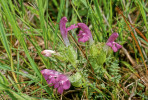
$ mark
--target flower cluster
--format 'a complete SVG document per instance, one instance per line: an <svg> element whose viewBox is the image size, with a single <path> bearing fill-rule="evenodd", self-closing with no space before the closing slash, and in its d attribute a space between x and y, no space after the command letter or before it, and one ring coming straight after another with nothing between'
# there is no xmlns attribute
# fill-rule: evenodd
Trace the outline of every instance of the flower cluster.
<svg viewBox="0 0 148 100"><path fill-rule="evenodd" d="M93 40L91 32L86 24L82 23L78 23L77 25L74 24L67 28L66 27L66 22L68 21L66 17L63 17L60 21L60 28L61 34L66 45L67 46L69 46L70 45L67 34L68 32L68 31L72 30L76 28L80 28L81 30L79 31L78 38L78 42L85 42L89 40L91 45L92 43L93 45ZM106 44L106 45L110 46L113 50L115 52L117 52L122 46L119 44L115 42L114 42L117 37L118 37L118 33L113 33L109 38Z"/></svg>
<svg viewBox="0 0 148 100"><path fill-rule="evenodd" d="M76 28L80 28L80 30L78 36L78 42L84 42L89 41L91 45L92 44L94 43L92 35L90 30L87 25L83 23L79 23L76 25L74 24L66 28L66 24L68 20L66 19L68 18L64 17L60 20L60 29L62 37L66 46L67 47L69 48L66 53L67 53L69 60L73 65L74 66L76 66L77 57L74 51L70 45L69 47L70 43L67 34L69 33L67 32ZM68 78L68 77L61 73L54 70L45 69L41 71L42 74L49 85L50 86L54 86L54 88L57 88L58 92L58 93L62 94L64 90L66 90L70 88L71 84ZM112 48L114 52L117 52L122 46L114 41L119 36L118 33L113 33L109 38L105 46L108 48L108 46ZM106 53L97 53L98 49L99 48L95 47L99 45L92 45L92 50L94 55L97 55L97 57L95 57L95 59L99 57L104 60L99 61L101 60L100 59L97 61L100 65L104 63L106 58ZM50 50L45 50L40 53L46 57L51 57L52 55L57 56L61 56L60 54L54 51ZM77 74L78 77L76 81L75 76L72 78L74 79L70 78L73 85L77 86L75 87L79 87L82 85L78 83L82 83L78 78L80 78L80 76L81 75ZM100 61L101 63L98 62Z"/></svg>
<svg viewBox="0 0 148 100"><path fill-rule="evenodd" d="M41 71L42 74L49 85L50 86L55 86L53 87L58 89L58 93L62 94L64 90L66 90L70 88L71 84L68 78L68 77L61 73L54 70L45 69Z"/></svg>
<svg viewBox="0 0 148 100"><path fill-rule="evenodd" d="M67 34L68 32L68 31L72 30L76 28L81 28L80 32L79 30L78 38L78 42L85 42L89 40L90 40L90 43L93 43L93 40L91 32L87 26L87 25L83 23L79 23L76 25L74 24L67 28L66 29L66 24L68 20L66 19L68 18L64 17L60 20L60 28L61 34L65 43L66 46L69 46L70 45Z"/></svg>

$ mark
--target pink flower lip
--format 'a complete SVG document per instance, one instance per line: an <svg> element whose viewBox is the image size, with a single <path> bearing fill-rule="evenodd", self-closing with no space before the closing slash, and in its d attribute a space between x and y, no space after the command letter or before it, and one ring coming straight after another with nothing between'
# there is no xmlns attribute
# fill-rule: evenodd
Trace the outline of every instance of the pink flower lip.
<svg viewBox="0 0 148 100"><path fill-rule="evenodd" d="M81 30L80 30L78 35L79 39L78 37L78 42L84 42L88 41L90 37L85 33Z"/></svg>
<svg viewBox="0 0 148 100"><path fill-rule="evenodd" d="M91 43L93 43L93 40L91 32L86 24L82 23L78 23L78 25L77 23L78 27L82 29L82 30L79 31L78 38L78 42L85 42L89 40L90 40Z"/></svg>
<svg viewBox="0 0 148 100"><path fill-rule="evenodd" d="M109 38L106 44L106 45L110 46L113 50L115 52L116 52L121 48L123 47L119 44L115 42L114 42L117 37L119 36L118 33L114 32L116 33L112 33L112 34Z"/></svg>

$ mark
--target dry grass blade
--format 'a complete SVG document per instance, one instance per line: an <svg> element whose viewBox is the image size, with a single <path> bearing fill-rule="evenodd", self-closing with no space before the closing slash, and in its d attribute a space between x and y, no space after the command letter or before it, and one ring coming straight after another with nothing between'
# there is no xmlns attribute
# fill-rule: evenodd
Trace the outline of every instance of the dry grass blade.
<svg viewBox="0 0 148 100"><path fill-rule="evenodd" d="M131 26L135 29L138 34L139 32L139 34L144 40L148 42L148 39L141 33L143 32L141 32L136 28L135 27L135 26L130 23Z"/></svg>
<svg viewBox="0 0 148 100"><path fill-rule="evenodd" d="M123 47L122 48L122 49L125 54L133 66L136 66L136 62L134 60L130 55L127 50Z"/></svg>
<svg viewBox="0 0 148 100"><path fill-rule="evenodd" d="M121 14L124 19L124 20L128 27L130 32L131 32L131 36L132 36L135 42L138 49L138 51L139 51L141 56L146 70L146 74L148 74L146 65L143 54L142 55L142 51L135 36L133 32L132 31L131 26L132 26L134 29L133 25L129 26L131 25L127 24L129 23L126 18L123 14L121 10L117 7L114 9L120 14ZM142 36L144 37L143 33ZM136 28L135 30L137 31ZM131 24L131 23L130 22L130 24ZM138 31L138 33L139 33L139 32ZM140 35L141 35L141 34L140 33Z"/></svg>
<svg viewBox="0 0 148 100"><path fill-rule="evenodd" d="M134 28L139 35L146 41L148 42L148 39L142 34L143 33L139 31L134 25L129 22L131 21L128 21L128 20L123 14L121 10L117 7L114 9L117 9L115 10L119 12L117 13L120 13L124 19L125 20L133 27L131 28Z"/></svg>

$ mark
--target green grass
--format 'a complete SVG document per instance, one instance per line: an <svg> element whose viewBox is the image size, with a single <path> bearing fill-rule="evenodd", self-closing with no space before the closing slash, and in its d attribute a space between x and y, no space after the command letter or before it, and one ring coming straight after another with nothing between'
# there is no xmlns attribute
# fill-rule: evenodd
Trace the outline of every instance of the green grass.
<svg viewBox="0 0 148 100"><path fill-rule="evenodd" d="M0 99L7 99L19 100L46 99L72 99L76 98L76 100L83 99L102 99L107 100L132 99L148 99L148 91L146 85L140 79L143 77L147 77L143 64L143 60L130 33L130 31L123 18L114 8L118 7L122 10L125 17L127 18L131 17L133 25L141 31L146 38L148 38L148 34L147 15L148 11L147 6L147 0L133 0L129 1L125 0L0 0L0 71ZM71 72L71 76L77 72L81 73L81 77L82 81L81 86L76 87L73 84L69 90L65 91L63 95L58 94L53 88L48 86L41 74L40 71L45 68L59 71L63 73ZM71 36L77 41L78 30L70 31L71 35L68 35L72 47L66 48L64 44L60 33L59 24L60 20L64 15L68 18L67 26L81 22L82 22L89 26L92 33L95 44L93 48L87 43L76 45ZM111 52L103 58L104 56L102 47L112 33L112 31L120 34L116 41L122 45L127 51L129 55L121 49L116 53ZM48 58L43 56L40 52L46 49L51 49L62 54L68 60L60 59L60 60L55 57ZM148 43L139 35L135 35L137 40L142 44L138 44L146 61L148 53ZM136 63L135 66L130 63L130 55ZM139 70L142 71L143 74L139 74ZM77 48L77 54L74 53ZM103 64L98 63L103 61ZM85 52L86 57L83 56ZM136 67L137 66L143 66L141 67Z"/></svg>

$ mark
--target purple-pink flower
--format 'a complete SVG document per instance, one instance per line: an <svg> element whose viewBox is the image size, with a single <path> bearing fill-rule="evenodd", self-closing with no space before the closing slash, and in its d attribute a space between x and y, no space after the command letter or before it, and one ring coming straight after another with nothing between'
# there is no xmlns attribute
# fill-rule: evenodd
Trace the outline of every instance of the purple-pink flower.
<svg viewBox="0 0 148 100"><path fill-rule="evenodd" d="M70 88L71 84L67 76L57 71L48 69L45 69L41 71L42 74L49 85L50 86L55 86L53 87L58 89L58 93L62 94L64 90L66 90Z"/></svg>
<svg viewBox="0 0 148 100"><path fill-rule="evenodd" d="M82 30L79 31L78 38L78 42L85 42L89 40L92 45L93 41L93 40L91 32L86 24L82 23L78 23L78 25L77 23L78 27L82 29Z"/></svg>
<svg viewBox="0 0 148 100"><path fill-rule="evenodd" d="M72 30L76 28L81 28L80 32L79 30L78 38L78 42L85 42L89 40L90 44L94 43L93 42L93 40L91 32L86 24L82 23L78 23L77 25L74 24L67 28L66 27L66 22L68 21L66 17L63 17L60 21L60 28L61 34L66 45L67 46L69 46L70 45L67 34L68 32L68 31Z"/></svg>
<svg viewBox="0 0 148 100"><path fill-rule="evenodd" d="M78 42L84 42L88 41L90 37L85 33L81 30L80 29L78 36Z"/></svg>
<svg viewBox="0 0 148 100"><path fill-rule="evenodd" d="M118 33L114 32L116 33L112 33L112 34L109 38L106 44L106 45L110 46L113 50L115 52L116 52L121 48L123 47L119 44L115 42L114 42L117 37L119 36Z"/></svg>
<svg viewBox="0 0 148 100"><path fill-rule="evenodd" d="M66 76L63 74L59 75L56 79L56 82L54 86L54 88L58 88L58 91L61 95L63 92L63 90L66 90L70 88L71 84L67 77L68 76Z"/></svg>
<svg viewBox="0 0 148 100"><path fill-rule="evenodd" d="M66 22L68 21L66 17L63 17L60 21L60 28L61 34L65 43L66 46L69 46L70 45L67 34L68 32L69 31L78 27L79 26L77 26L74 24L67 28L66 27Z"/></svg>

